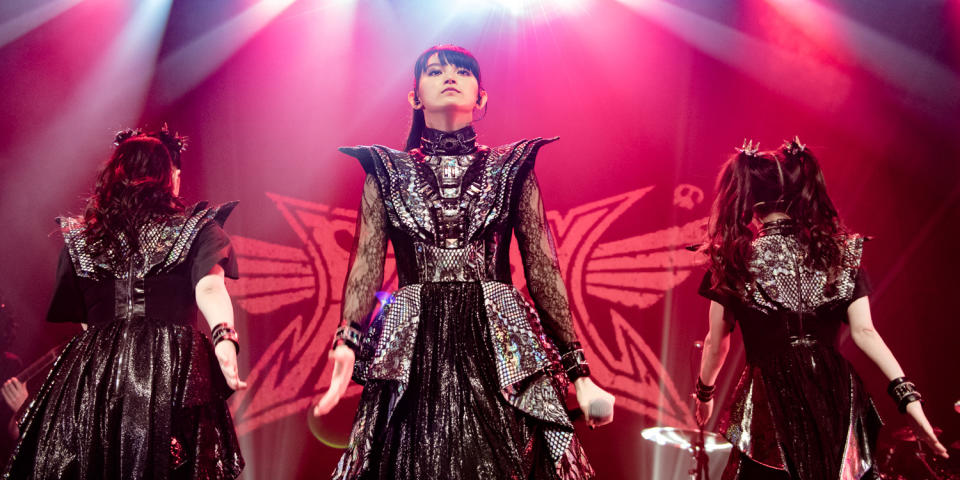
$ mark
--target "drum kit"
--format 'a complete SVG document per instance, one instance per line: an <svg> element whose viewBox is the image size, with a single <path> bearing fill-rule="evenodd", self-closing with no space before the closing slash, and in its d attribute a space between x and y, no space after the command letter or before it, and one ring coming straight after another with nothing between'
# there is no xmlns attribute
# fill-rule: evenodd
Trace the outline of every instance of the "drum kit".
<svg viewBox="0 0 960 480"><path fill-rule="evenodd" d="M890 436L890 440L880 443L877 453L878 466L881 473L879 477L883 480L960 480L960 466L956 457L960 448L960 441L955 441L947 447L951 455L951 459L944 459L932 454L910 427L904 427L894 431ZM942 429L934 427L934 433L939 437L942 433Z"/></svg>

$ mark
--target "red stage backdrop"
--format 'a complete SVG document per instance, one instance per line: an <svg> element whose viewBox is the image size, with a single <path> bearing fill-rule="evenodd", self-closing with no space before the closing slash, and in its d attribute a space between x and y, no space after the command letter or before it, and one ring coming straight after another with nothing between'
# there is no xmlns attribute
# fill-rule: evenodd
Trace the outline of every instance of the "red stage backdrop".
<svg viewBox="0 0 960 480"><path fill-rule="evenodd" d="M60 243L51 218L80 211L99 164L110 154L112 133L123 126L168 124L191 138L184 160L184 196L189 200L242 201L226 226L240 257L241 279L229 283L242 340L241 371L251 386L230 399L248 466L244 479L325 478L334 467L360 391L357 385L319 431L322 443L306 427L306 408L325 389L331 370L326 354L338 320L363 174L357 161L336 152L336 146L377 143L399 148L408 126L413 63L419 52L436 43L461 44L477 55L491 105L476 125L482 144L497 145L528 137L560 135L561 141L541 150L536 167L578 330L597 382L618 395L615 424L580 434L600 478L683 479L691 462L684 452L643 441L640 430L659 425L690 427L693 423L690 397L699 355L692 344L705 335L707 301L695 295L705 258L682 248L703 241L717 168L747 136L769 149L796 134L821 157L830 192L851 229L877 238L867 245L866 261L875 289L872 299L877 327L925 395L927 412L951 443L957 436L955 354L959 329L953 320L960 165L955 137L960 128L958 2L928 1L879 8L864 2L759 0L720 2L641 0L295 0L190 1L186 0L13 0L0 7L0 194L0 292L21 325L15 352L28 361L77 332L78 327L42 324ZM884 392L885 379L847 339L840 346L861 373L888 423L887 433L905 424ZM743 350L735 343L720 385L721 396L733 389ZM397 287L391 251L382 296ZM514 268L514 282L523 287L522 268ZM724 463L726 451L711 460L715 469Z"/></svg>

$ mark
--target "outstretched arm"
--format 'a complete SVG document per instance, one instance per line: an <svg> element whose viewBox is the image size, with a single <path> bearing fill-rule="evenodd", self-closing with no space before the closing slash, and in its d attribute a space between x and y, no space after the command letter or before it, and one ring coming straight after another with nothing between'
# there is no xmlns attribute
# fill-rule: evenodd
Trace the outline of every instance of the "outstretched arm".
<svg viewBox="0 0 960 480"><path fill-rule="evenodd" d="M711 301L708 314L709 324L709 330L703 345L703 354L700 369L700 378L705 385L711 386L715 385L719 372L723 365L729 350L731 327L733 323L732 315L719 303L715 301ZM711 417L714 403L712 399L707 402L697 402L696 421L702 425Z"/></svg>
<svg viewBox="0 0 960 480"><path fill-rule="evenodd" d="M904 376L904 371L873 325L868 297L864 296L852 302L847 310L847 314L854 342L877 366L889 381ZM946 449L937 439L919 401L913 401L907 405L906 412L909 416L917 435L937 454L943 457L948 457Z"/></svg>
<svg viewBox="0 0 960 480"><path fill-rule="evenodd" d="M365 320L375 305L377 291L382 286L387 242L386 231L386 215L376 178L371 174L367 174L364 184L362 199L358 215L353 256L344 289L343 304L341 315L341 328L365 328ZM329 388L314 407L313 414L317 416L324 415L334 408L347 388L352 374L355 358L355 352L345 344L340 344L330 352L329 357L335 363Z"/></svg>
<svg viewBox="0 0 960 480"><path fill-rule="evenodd" d="M517 221L515 230L529 292L533 299L545 332L555 342L562 356L567 357L578 354L578 344L566 291L560 271L555 248L548 227L538 184L534 172L530 171L522 183L517 209ZM612 422L614 397L593 383L589 376L575 376L573 383L577 393L577 399L589 425L595 426ZM590 418L590 404L598 401L610 404L610 416L603 418Z"/></svg>

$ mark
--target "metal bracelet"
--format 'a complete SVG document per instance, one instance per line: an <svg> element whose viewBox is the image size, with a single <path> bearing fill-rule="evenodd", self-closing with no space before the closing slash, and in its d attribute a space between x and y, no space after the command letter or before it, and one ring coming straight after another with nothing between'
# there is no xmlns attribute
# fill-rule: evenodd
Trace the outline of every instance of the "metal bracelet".
<svg viewBox="0 0 960 480"><path fill-rule="evenodd" d="M346 325L338 327L332 343L331 349L335 349L342 344L347 346L356 352L359 350L363 334L360 330L351 325Z"/></svg>
<svg viewBox="0 0 960 480"><path fill-rule="evenodd" d="M584 351L579 347L579 343L574 342L574 349L568 351L560 356L561 364L571 382L582 377L590 377L590 372L589 365L585 358Z"/></svg>
<svg viewBox="0 0 960 480"><path fill-rule="evenodd" d="M229 341L233 343L237 354L240 352L238 332L230 325L225 322L216 326L211 333L211 340L214 347L223 341Z"/></svg>
<svg viewBox="0 0 960 480"><path fill-rule="evenodd" d="M713 398L715 393L716 385L708 386L703 383L702 378L698 376L696 387L696 398L702 403L710 402Z"/></svg>
<svg viewBox="0 0 960 480"><path fill-rule="evenodd" d="M917 390L915 384L906 377L902 376L891 381L887 388L888 393L897 405L900 413L905 413L907 405L912 402L922 400L922 395Z"/></svg>

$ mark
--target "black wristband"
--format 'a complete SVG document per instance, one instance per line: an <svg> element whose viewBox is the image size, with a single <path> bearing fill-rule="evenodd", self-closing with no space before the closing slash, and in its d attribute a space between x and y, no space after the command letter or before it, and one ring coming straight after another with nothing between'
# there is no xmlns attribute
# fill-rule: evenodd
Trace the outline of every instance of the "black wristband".
<svg viewBox="0 0 960 480"><path fill-rule="evenodd" d="M703 383L702 378L698 376L696 386L696 396L698 400L702 403L706 403L712 400L715 393L716 385L708 386Z"/></svg>
<svg viewBox="0 0 960 480"><path fill-rule="evenodd" d="M917 390L915 384L906 377L902 376L891 381L887 388L888 393L897 405L898 409L901 413L905 413L907 405L912 402L922 400L922 396Z"/></svg>
<svg viewBox="0 0 960 480"><path fill-rule="evenodd" d="M237 354L240 352L239 341L239 336L236 330L226 322L216 325L211 333L211 340L214 347L222 341L229 341L233 343Z"/></svg>
<svg viewBox="0 0 960 480"><path fill-rule="evenodd" d="M341 345L345 345L354 351L355 355L359 351L363 333L352 323L349 325L340 326L337 330L332 345L331 349L335 349Z"/></svg>
<svg viewBox="0 0 960 480"><path fill-rule="evenodd" d="M568 350L561 355L560 359L562 367L571 382L583 377L590 377L590 372L589 365L585 357L583 349L580 346L579 342L572 342L566 346Z"/></svg>

